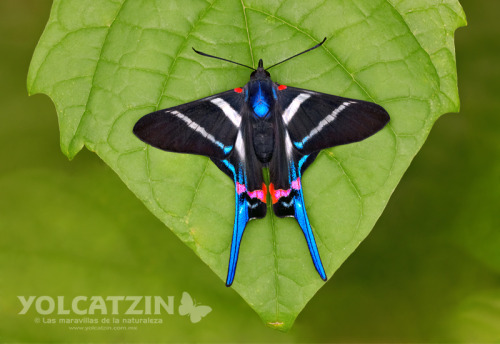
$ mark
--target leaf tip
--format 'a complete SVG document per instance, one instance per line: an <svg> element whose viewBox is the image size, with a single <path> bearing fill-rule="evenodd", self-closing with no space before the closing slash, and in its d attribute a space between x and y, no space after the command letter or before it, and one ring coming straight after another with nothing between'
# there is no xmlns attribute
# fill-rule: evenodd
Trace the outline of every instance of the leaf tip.
<svg viewBox="0 0 500 344"><path fill-rule="evenodd" d="M277 321L273 322L267 322L266 325L272 328L283 331L285 331L288 329L285 327L285 323L280 321Z"/></svg>
<svg viewBox="0 0 500 344"><path fill-rule="evenodd" d="M61 134L61 136L60 143L61 141L60 147L62 152L70 161L73 160L76 155L80 152L84 145L83 141L75 137L67 144ZM94 151L93 150L87 147L90 151Z"/></svg>

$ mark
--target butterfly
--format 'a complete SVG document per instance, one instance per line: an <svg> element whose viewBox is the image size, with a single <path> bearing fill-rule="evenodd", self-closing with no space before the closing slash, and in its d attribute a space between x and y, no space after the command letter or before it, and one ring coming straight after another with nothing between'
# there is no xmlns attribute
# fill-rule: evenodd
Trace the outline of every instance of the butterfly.
<svg viewBox="0 0 500 344"><path fill-rule="evenodd" d="M268 69L316 48L325 42L326 38L317 45L265 69L261 58L257 69L192 49L200 55L222 60L252 69L249 82L244 86L191 102L147 114L134 125L133 132L138 138L151 146L170 152L198 154L209 157L218 168L232 179L235 185L235 214L226 285L230 286L234 280L240 245L245 228L249 220L266 217L268 197L270 193L273 211L277 217L295 217L305 237L314 267L325 282L327 278L306 211L301 179L304 172L316 158L321 150L330 147L361 141L381 130L390 121L390 116L384 108L374 103L287 86L272 81ZM269 168L270 182L268 188L264 182L262 168Z"/></svg>
<svg viewBox="0 0 500 344"><path fill-rule="evenodd" d="M188 292L183 292L181 300L181 304L179 306L178 311L181 316L188 315L190 316L190 320L193 324L198 322L209 313L213 310L211 307L204 305L196 305L194 301Z"/></svg>

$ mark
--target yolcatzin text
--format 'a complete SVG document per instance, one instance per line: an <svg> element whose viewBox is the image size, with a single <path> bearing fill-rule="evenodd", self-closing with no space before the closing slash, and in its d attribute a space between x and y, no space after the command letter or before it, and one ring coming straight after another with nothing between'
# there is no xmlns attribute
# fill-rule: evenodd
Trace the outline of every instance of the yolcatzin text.
<svg viewBox="0 0 500 344"><path fill-rule="evenodd" d="M21 311L17 314L26 314L32 307L38 314L43 315L55 314L60 315L92 315L96 314L105 315L158 315L166 313L169 314L174 314L174 296L168 296L166 301L160 296L78 296L68 299L63 296L18 296L22 306Z"/></svg>

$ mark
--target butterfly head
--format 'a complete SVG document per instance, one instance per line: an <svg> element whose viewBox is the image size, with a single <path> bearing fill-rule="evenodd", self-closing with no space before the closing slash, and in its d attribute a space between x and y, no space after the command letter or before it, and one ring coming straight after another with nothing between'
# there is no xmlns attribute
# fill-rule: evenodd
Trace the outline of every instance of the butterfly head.
<svg viewBox="0 0 500 344"><path fill-rule="evenodd" d="M266 79L270 78L270 73L265 70L263 66L263 61L261 58L259 61L258 67L255 71L251 73L251 77L250 75L251 80L259 80Z"/></svg>

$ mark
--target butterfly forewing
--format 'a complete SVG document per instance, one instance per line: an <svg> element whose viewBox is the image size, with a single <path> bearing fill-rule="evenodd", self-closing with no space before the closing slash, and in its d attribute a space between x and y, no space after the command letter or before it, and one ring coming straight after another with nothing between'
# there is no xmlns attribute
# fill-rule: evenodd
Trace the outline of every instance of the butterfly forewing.
<svg viewBox="0 0 500 344"><path fill-rule="evenodd" d="M166 151L204 155L212 158L223 159L231 152L234 146L241 121L241 110L245 104L243 96L232 90L209 97L152 113L141 118L134 127L133 132L143 141L155 147Z"/></svg>
<svg viewBox="0 0 500 344"><path fill-rule="evenodd" d="M302 153L307 155L326 148L360 141L374 134L383 128L390 119L388 113L380 106L374 103L352 99L291 87L287 88L279 92L278 102L283 110L283 119L293 144ZM300 104L294 107L296 103Z"/></svg>

